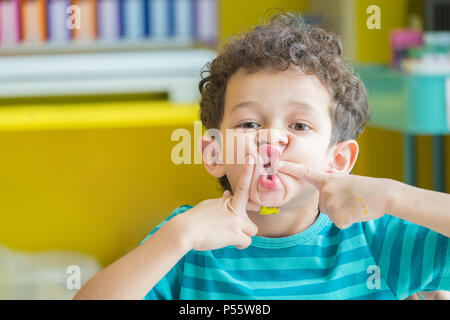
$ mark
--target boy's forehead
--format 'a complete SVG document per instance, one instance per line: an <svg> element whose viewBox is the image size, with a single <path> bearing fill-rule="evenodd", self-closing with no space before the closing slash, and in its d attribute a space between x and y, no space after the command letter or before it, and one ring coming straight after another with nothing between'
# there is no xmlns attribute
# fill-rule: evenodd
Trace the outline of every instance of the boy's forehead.
<svg viewBox="0 0 450 320"><path fill-rule="evenodd" d="M239 69L229 78L226 93L234 95L248 93L248 89L259 89L263 87L267 88L280 89L286 88L284 91L292 92L290 88L306 89L310 89L313 87L319 91L325 90L329 94L328 89L324 87L316 75L310 75L306 74L297 66L291 66L285 70L277 70L270 68L264 68L254 72L250 72L242 68ZM308 94L306 90L301 94Z"/></svg>
<svg viewBox="0 0 450 320"><path fill-rule="evenodd" d="M290 102L299 106L302 104L315 108L317 112L324 112L329 113L329 108L332 99L328 89L325 87L315 75L306 75L298 66L292 66L287 69L282 71L267 68L251 73L241 68L230 77L225 93L225 113L229 113L237 109L235 107L249 106L268 103L272 105Z"/></svg>

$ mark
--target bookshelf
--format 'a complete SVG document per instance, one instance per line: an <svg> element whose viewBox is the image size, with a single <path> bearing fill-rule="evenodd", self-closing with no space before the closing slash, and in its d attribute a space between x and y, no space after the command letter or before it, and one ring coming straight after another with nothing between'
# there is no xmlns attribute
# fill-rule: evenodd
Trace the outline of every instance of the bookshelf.
<svg viewBox="0 0 450 320"><path fill-rule="evenodd" d="M124 94L147 93L165 93L172 103L181 105L198 101L199 95L197 87L202 67L215 56L214 52L218 31L218 0L0 0L0 98Z"/></svg>
<svg viewBox="0 0 450 320"><path fill-rule="evenodd" d="M167 93L170 101L177 104L196 102L199 98L198 83L200 79L200 71L207 62L213 59L215 55L214 51L205 49L173 49L171 50L151 50L116 52L105 52L74 54L7 56L0 58L0 98L55 96L80 95L99 95L161 92Z"/></svg>
<svg viewBox="0 0 450 320"><path fill-rule="evenodd" d="M200 43L213 47L217 44L218 30L218 0L0 0L0 54L17 54L33 52L37 53L68 48L63 50L80 49L100 50L132 46L157 47L161 45L192 47Z"/></svg>
<svg viewBox="0 0 450 320"><path fill-rule="evenodd" d="M88 42L59 43L47 43L37 46L29 45L20 43L15 46L0 48L0 57L13 56L56 54L77 53L119 52L142 51L152 51L190 49L204 49L215 50L216 46L212 44L195 41L181 40L159 39L161 40L148 40L144 41L138 40L120 40L114 41Z"/></svg>

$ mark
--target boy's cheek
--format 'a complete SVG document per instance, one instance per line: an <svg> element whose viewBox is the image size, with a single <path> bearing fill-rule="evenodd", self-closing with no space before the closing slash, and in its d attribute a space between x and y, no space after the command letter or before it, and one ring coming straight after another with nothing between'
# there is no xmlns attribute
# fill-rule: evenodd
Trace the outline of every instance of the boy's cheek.
<svg viewBox="0 0 450 320"><path fill-rule="evenodd" d="M242 174L244 167L244 165L229 164L224 164L224 170L226 174L228 180L234 191L239 181L240 175Z"/></svg>
<svg viewBox="0 0 450 320"><path fill-rule="evenodd" d="M255 133L245 133L234 130L232 135L224 135L224 156L223 158L225 163L242 165L245 161L245 156L248 154L252 155L256 158L258 153L257 146L255 142Z"/></svg>
<svg viewBox="0 0 450 320"><path fill-rule="evenodd" d="M237 186L244 169L244 165L242 164L224 164L224 170L226 174L228 180L234 192L236 187ZM259 174L261 167L258 167L258 163L254 169L254 173L252 179L251 185L250 186L250 190L255 190L258 182Z"/></svg>

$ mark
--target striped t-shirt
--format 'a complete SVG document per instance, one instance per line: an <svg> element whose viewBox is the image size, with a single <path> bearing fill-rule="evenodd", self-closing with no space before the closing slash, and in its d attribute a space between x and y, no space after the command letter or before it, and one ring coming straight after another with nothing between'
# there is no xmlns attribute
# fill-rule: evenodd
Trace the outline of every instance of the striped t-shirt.
<svg viewBox="0 0 450 320"><path fill-rule="evenodd" d="M209 251L189 251L148 293L143 299L175 299L179 300L210 299L283 299L287 300L304 299L403 299L418 291L450 290L450 251L449 238L428 229L389 215L369 222L356 223L344 230L338 228L321 212L316 221L307 230L291 236L276 238L253 236L251 246L243 250L231 246ZM187 205L178 208L149 234L141 243L145 241L167 221L192 207Z"/></svg>

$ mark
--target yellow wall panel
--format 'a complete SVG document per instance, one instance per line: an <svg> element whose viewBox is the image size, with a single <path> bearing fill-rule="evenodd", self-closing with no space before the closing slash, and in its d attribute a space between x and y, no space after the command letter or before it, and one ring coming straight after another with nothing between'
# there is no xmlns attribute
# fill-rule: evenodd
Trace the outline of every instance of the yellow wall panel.
<svg viewBox="0 0 450 320"><path fill-rule="evenodd" d="M428 189L433 189L432 162L432 136L418 136L416 140L417 168L418 166L417 179L417 186Z"/></svg>
<svg viewBox="0 0 450 320"><path fill-rule="evenodd" d="M244 0L222 0L220 3L220 42L222 43L231 35L247 31L257 24L266 13L269 17L281 10L289 10L299 12L305 12L308 8L308 0Z"/></svg>
<svg viewBox="0 0 450 320"><path fill-rule="evenodd" d="M13 132L0 132L0 141L2 148L0 160L0 210L2 217L0 228L0 243L17 249L30 250L64 249L81 251L96 256L103 265L109 264L137 245L157 224L163 220L177 207L184 204L194 205L202 200L221 196L219 185L213 177L208 174L202 165L175 165L171 160L171 149L177 142L171 142L172 127L160 128L147 128ZM193 128L188 128L193 136Z"/></svg>
<svg viewBox="0 0 450 320"><path fill-rule="evenodd" d="M358 60L362 62L381 63L388 63L390 55L388 37L390 29L405 27L407 19L406 18L406 0L379 0L375 1L369 0L356 0L355 21L356 21L358 49ZM367 26L367 20L371 14L367 12L367 8L371 5L375 5L379 6L381 15L381 29L369 29Z"/></svg>
<svg viewBox="0 0 450 320"><path fill-rule="evenodd" d="M405 22L405 0L394 1L384 0L377 1L363 0L356 0L355 19L354 18L357 38L357 56L359 62L372 63L388 63L390 55L388 37L390 29L404 26ZM398 180L403 180L402 151L402 135L398 133L368 127L358 140L360 145L361 153L360 157L364 162L363 166L356 165L354 173L361 175L390 178ZM374 3L380 7L381 19L381 29L369 29L367 26L367 19L371 15L367 13L367 8Z"/></svg>
<svg viewBox="0 0 450 320"><path fill-rule="evenodd" d="M361 169L358 165L354 173L360 175L365 175L382 178L389 178L397 180L403 180L402 161L403 161L402 144L402 136L400 133L368 127L358 140L361 150L361 159L365 162L365 167Z"/></svg>

